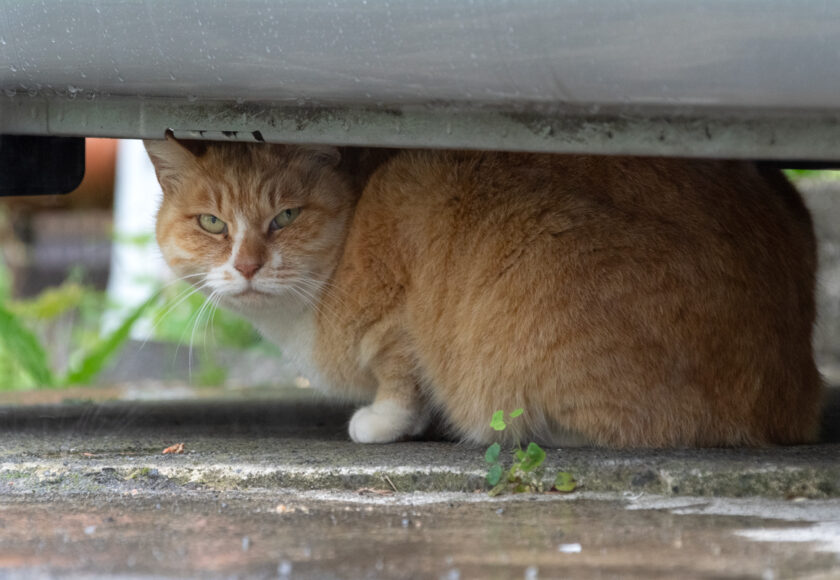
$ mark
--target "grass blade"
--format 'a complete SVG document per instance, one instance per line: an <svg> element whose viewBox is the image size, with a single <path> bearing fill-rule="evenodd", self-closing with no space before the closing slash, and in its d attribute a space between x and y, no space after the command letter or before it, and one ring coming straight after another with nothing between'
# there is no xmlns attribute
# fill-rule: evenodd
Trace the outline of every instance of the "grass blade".
<svg viewBox="0 0 840 580"><path fill-rule="evenodd" d="M139 306L109 335L104 339L96 344L87 354L73 369L69 370L62 383L68 385L89 383L103 369L113 356L123 345L128 338L132 327L143 314L158 298L157 293Z"/></svg>
<svg viewBox="0 0 840 580"><path fill-rule="evenodd" d="M47 387L54 386L55 381L50 368L46 353L37 337L20 323L19 318L0 304L0 340L7 352L24 373L28 374L37 385Z"/></svg>

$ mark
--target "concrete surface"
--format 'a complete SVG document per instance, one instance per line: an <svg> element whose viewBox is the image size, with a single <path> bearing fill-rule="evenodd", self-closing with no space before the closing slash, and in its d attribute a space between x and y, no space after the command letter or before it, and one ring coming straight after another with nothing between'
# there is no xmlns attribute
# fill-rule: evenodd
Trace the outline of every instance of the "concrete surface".
<svg viewBox="0 0 840 580"><path fill-rule="evenodd" d="M97 403L79 399L78 393L66 403L1 407L0 418L5 433L0 448L0 491L4 482L7 492L38 494L112 493L147 486L213 490L248 489L353 490L364 487L393 486L400 491L471 492L484 489L484 449L441 440L364 446L351 443L345 431L352 408L328 402L307 388L275 391L276 399L257 394L250 400L237 397L168 401L105 401ZM840 445L832 442L819 445L760 449L636 450L560 449L547 453L546 478L560 470L572 472L585 490L592 492L640 492L670 495L840 498ZM826 418L833 426L840 403L834 389ZM186 445L184 455L163 455L161 450L180 441ZM837 440L837 432L826 430L826 439Z"/></svg>
<svg viewBox="0 0 840 580"><path fill-rule="evenodd" d="M518 578L598 577L645 578L840 578L840 439L835 429L826 429L827 443L811 446L754 450L732 449L651 451L548 450L546 477L559 470L570 471L581 485L576 493L487 497L483 449L442 441L417 441L365 447L348 442L345 429L351 408L323 401L308 389L241 395L180 387L181 401L96 401L117 391L83 390L8 397L0 410L0 576L11 578L174 578L191 577L214 578ZM826 423L835 426L840 400L832 390ZM184 442L185 454L163 454L163 448Z"/></svg>
<svg viewBox="0 0 840 580"><path fill-rule="evenodd" d="M191 493L175 498L167 494L145 492L111 497L63 498L47 502L17 497L4 501L0 509L4 578L382 578L501 579L518 578L733 578L836 578L840 573L837 540L824 537L837 531L837 520L828 521L820 503L795 504L802 512L772 519L759 515L777 504L749 502L714 503L695 500L677 504L632 499L572 498L521 498L490 501L484 495L404 494L381 498L375 496L276 492L235 492ZM834 508L830 517L840 516Z"/></svg>

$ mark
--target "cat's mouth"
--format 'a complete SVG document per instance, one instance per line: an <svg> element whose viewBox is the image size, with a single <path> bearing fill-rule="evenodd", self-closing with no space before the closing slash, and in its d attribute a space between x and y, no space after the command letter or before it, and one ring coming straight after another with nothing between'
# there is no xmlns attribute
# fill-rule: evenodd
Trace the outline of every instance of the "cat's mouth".
<svg viewBox="0 0 840 580"><path fill-rule="evenodd" d="M278 288L267 288L251 283L246 286L237 290L223 295L222 301L229 307L235 308L240 307L262 307L276 303L278 299L288 295L289 289L286 285Z"/></svg>
<svg viewBox="0 0 840 580"><path fill-rule="evenodd" d="M229 295L233 298L237 299L257 297L268 297L272 294L250 287L240 292Z"/></svg>
<svg viewBox="0 0 840 580"><path fill-rule="evenodd" d="M227 294L223 300L226 306L235 310L242 308L262 308L270 304L275 298L272 294L252 288L248 288L235 293Z"/></svg>

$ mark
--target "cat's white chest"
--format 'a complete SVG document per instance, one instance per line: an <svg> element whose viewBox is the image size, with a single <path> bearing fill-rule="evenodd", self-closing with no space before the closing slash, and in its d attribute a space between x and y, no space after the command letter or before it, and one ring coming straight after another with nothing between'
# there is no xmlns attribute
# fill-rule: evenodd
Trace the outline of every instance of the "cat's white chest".
<svg viewBox="0 0 840 580"><path fill-rule="evenodd" d="M325 377L323 372L315 362L316 335L317 327L314 314L308 312L292 317L265 317L252 321L263 336L280 348L283 358L302 376L309 380L313 387L322 390L333 390L334 388Z"/></svg>

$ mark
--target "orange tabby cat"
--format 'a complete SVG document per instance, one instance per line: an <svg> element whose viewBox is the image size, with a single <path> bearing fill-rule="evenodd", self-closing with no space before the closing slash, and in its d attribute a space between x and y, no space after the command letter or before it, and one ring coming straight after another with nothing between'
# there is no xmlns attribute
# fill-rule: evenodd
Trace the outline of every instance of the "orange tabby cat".
<svg viewBox="0 0 840 580"><path fill-rule="evenodd" d="M441 416L458 436L473 442L537 440L547 444L628 447L755 445L814 441L817 431L821 385L810 348L814 309L815 242L810 217L798 194L780 174L738 162L468 152L402 151L384 160L368 179L358 179L335 148L168 141L146 142L165 194L158 218L157 237L167 263L222 305L245 316L295 360L314 385L367 404L354 413L348 430L354 442L389 442L422 433L433 413ZM488 421L495 410L521 408L526 412L504 432L492 432Z"/></svg>

